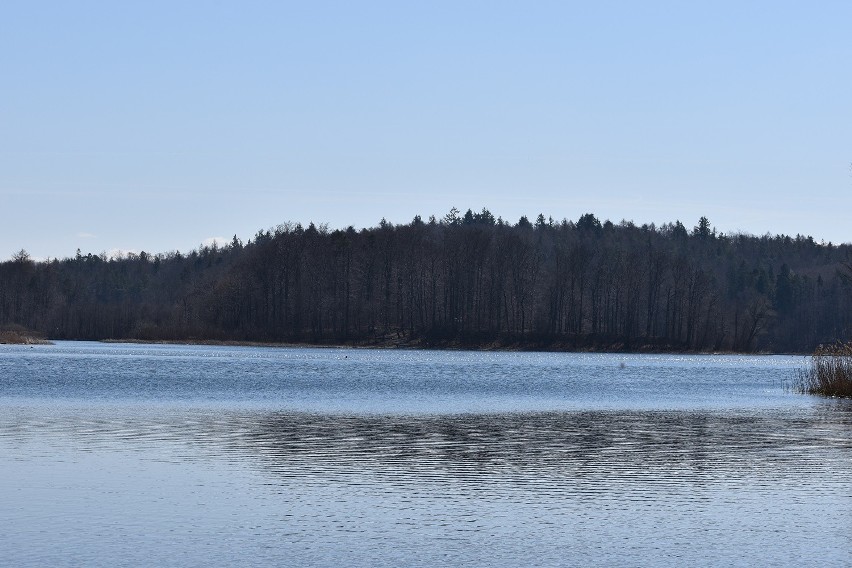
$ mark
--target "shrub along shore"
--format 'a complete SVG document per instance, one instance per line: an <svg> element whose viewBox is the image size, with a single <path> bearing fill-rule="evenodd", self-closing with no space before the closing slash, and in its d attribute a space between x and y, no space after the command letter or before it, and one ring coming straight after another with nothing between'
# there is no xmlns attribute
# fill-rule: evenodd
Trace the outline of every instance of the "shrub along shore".
<svg viewBox="0 0 852 568"><path fill-rule="evenodd" d="M0 330L0 344L33 345L41 345L50 344L52 343L39 334L18 326L9 327Z"/></svg>
<svg viewBox="0 0 852 568"><path fill-rule="evenodd" d="M797 380L797 389L801 392L833 397L852 398L852 342L819 346L814 353L807 369L800 371Z"/></svg>

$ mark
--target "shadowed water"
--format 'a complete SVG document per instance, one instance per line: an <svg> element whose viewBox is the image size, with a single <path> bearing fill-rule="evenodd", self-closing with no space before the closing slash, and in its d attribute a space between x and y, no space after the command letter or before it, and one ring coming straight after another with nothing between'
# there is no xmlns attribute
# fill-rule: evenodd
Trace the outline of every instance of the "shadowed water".
<svg viewBox="0 0 852 568"><path fill-rule="evenodd" d="M800 357L648 356L235 348L75 344L0 350L0 525L0 550L9 565L292 565L335 566L705 565L848 566L852 560L852 404L788 393L782 384L802 361Z"/></svg>

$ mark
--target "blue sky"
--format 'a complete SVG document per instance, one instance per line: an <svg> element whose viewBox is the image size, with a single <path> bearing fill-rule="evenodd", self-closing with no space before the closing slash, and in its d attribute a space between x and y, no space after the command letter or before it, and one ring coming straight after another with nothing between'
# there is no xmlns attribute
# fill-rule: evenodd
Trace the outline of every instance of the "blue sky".
<svg viewBox="0 0 852 568"><path fill-rule="evenodd" d="M604 219L662 223L678 219L691 227L704 214L718 230L812 235L819 241L852 242L849 214L852 209L852 43L852 3L844 2L321 2L6 2L0 8L0 259L25 247L36 258L72 256L78 247L85 252L190 250L211 237L252 237L257 230L289 221L327 223L331 228L375 226L382 217L394 222L483 206L508 220L545 213L561 220L592 212Z"/></svg>

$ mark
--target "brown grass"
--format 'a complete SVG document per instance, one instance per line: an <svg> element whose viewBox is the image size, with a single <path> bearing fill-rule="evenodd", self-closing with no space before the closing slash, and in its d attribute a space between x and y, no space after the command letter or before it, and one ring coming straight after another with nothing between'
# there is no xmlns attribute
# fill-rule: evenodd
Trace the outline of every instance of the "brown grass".
<svg viewBox="0 0 852 568"><path fill-rule="evenodd" d="M796 379L796 388L801 392L825 396L836 397L852 398L852 342L818 346L812 356L808 368L800 371Z"/></svg>
<svg viewBox="0 0 852 568"><path fill-rule="evenodd" d="M40 334L32 331L18 325L5 325L0 328L0 344L19 344L26 345L51 344Z"/></svg>

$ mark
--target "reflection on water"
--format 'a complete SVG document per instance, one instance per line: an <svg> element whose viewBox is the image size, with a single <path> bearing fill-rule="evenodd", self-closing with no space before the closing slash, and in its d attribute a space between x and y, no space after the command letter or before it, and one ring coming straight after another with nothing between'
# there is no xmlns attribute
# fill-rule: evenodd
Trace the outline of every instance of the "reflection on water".
<svg viewBox="0 0 852 568"><path fill-rule="evenodd" d="M609 412L426 416L357 416L148 408L9 408L0 422L0 448L15 487L2 490L7 508L0 521L15 528L0 543L17 562L52 563L71 547L78 562L114 558L116 551L138 561L153 558L171 565L283 562L331 566L343 558L360 565L521 565L534 558L542 565L620 564L700 564L846 565L850 562L852 507L852 413L847 405L827 405L793 413ZM48 523L51 537L38 536L46 515L19 515L44 493L56 500L46 507L63 515ZM152 537L161 546L156 551L126 549L126 542L148 543ZM134 534L115 535L106 527L123 527ZM252 549L248 557L225 545ZM39 547L22 546L26 536Z"/></svg>
<svg viewBox="0 0 852 568"><path fill-rule="evenodd" d="M184 566L281 565L304 566L484 566L695 565L850 566L852 556L852 403L785 394L776 373L788 360L755 358L755 368L744 366L748 359L630 359L626 372L608 381L620 403L611 408L597 404L600 378L620 370L611 358L565 358L560 368L557 357L417 354L394 363L394 354L356 353L367 373L360 375L330 351L246 352L170 348L140 354L139 348L123 347L117 352L84 345L22 358L0 355L0 564L32 566ZM482 412L467 411L491 382L499 393ZM372 392L389 394L363 411L359 386L373 382ZM700 387L713 375L728 390L705 397ZM136 397L127 382L145 379L149 385ZM436 411L436 400L456 399L449 412ZM567 381L575 387L573 399L558 392ZM402 412L388 412L388 400L404 402ZM642 393L641 404L627 401L633 387ZM524 392L518 376L528 378L534 395ZM221 355L225 365L197 363ZM506 412L514 397L524 412Z"/></svg>

